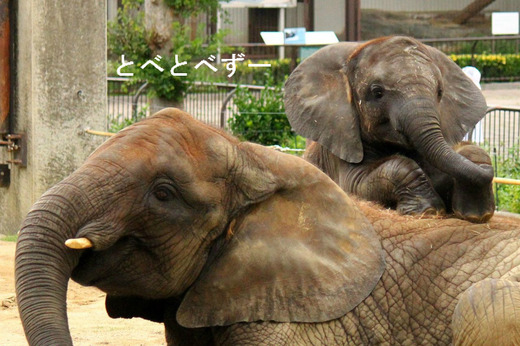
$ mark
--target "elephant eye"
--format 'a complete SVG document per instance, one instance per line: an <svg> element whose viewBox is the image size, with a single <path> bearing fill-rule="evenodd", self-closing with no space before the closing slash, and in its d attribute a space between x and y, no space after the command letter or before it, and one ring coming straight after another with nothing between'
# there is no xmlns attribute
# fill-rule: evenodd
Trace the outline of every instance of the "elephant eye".
<svg viewBox="0 0 520 346"><path fill-rule="evenodd" d="M156 199L158 199L160 201L168 201L173 199L175 197L174 196L171 190L166 186L162 185L158 187L157 187L153 193Z"/></svg>
<svg viewBox="0 0 520 346"><path fill-rule="evenodd" d="M443 94L443 89L439 87L437 93L437 94L439 100L442 98Z"/></svg>
<svg viewBox="0 0 520 346"><path fill-rule="evenodd" d="M370 91L372 95L375 99L380 99L383 97L384 93L384 89L382 86L378 85L372 85L370 89Z"/></svg>

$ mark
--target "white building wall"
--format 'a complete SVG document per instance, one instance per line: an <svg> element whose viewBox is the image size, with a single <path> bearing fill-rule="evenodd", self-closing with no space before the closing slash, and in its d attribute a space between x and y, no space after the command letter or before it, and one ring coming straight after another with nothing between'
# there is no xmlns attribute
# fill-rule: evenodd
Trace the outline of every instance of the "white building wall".
<svg viewBox="0 0 520 346"><path fill-rule="evenodd" d="M221 23L221 28L229 30L229 34L225 37L225 43L230 44L235 44L244 43L248 42L248 34L249 12L247 8L230 8L222 10L228 14L223 17L229 21L227 23L224 19Z"/></svg>

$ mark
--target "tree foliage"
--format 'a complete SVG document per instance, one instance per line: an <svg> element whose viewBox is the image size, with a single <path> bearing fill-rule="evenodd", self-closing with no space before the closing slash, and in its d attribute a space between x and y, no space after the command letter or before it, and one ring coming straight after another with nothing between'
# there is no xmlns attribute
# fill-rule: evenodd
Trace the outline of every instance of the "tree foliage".
<svg viewBox="0 0 520 346"><path fill-rule="evenodd" d="M209 13L215 13L219 6L219 0L199 0L201 1L193 0L164 0L165 3L176 11L182 16L186 18L195 15L197 15L204 12Z"/></svg>
<svg viewBox="0 0 520 346"><path fill-rule="evenodd" d="M206 58L220 49L225 51L223 39L227 32L220 31L212 35L204 35L205 24L201 23L193 36L191 26L185 25L178 21L172 23L172 50L168 56L163 56L159 65L165 70L161 72L154 67L141 68L148 60L153 59L152 40L151 33L146 30L145 23L145 15L141 8L144 0L123 0L122 7L118 11L116 19L108 24L108 30L107 34L109 57L120 60L122 55L125 55L125 61L131 61L135 63L125 68L124 72L134 73L131 83L137 83L148 82L148 89L150 96L176 101L182 100L189 85L190 75L178 77L171 74L171 68L177 64L175 59L177 55L177 62L185 62L189 64L175 68L175 72L186 72L191 60ZM218 7L218 0L193 1L183 0L164 0L168 5L173 6L176 13L186 17L195 15L205 10Z"/></svg>

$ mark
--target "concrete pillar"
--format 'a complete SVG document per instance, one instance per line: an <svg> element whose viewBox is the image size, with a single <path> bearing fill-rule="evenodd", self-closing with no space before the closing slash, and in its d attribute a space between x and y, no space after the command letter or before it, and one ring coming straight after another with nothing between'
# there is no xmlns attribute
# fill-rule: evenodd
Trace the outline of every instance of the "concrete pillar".
<svg viewBox="0 0 520 346"><path fill-rule="evenodd" d="M83 133L86 128L102 130L106 128L106 15L105 0L67 0L18 0L16 12L16 49L14 97L14 108L11 115L14 126L11 132L27 134L27 168L11 165L11 185L7 188L0 188L0 234L12 234L17 232L21 222L32 205L48 188L73 172L104 139ZM0 162L6 162L9 156L4 148L0 147Z"/></svg>

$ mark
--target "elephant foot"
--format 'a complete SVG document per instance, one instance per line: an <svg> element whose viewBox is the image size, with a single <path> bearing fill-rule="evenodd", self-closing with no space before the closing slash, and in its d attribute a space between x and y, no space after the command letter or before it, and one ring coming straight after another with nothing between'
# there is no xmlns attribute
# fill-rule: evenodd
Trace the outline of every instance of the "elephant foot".
<svg viewBox="0 0 520 346"><path fill-rule="evenodd" d="M482 186L476 186L455 181L454 186L452 204L453 213L457 217L464 220L475 223L483 223L488 221L493 216L495 208L495 204L492 186L492 183Z"/></svg>
<svg viewBox="0 0 520 346"><path fill-rule="evenodd" d="M396 209L400 213L406 215L425 215L429 216L444 215L445 211L444 205L440 199L431 201L432 200L425 200L421 198L415 198L417 199L412 199L398 203Z"/></svg>
<svg viewBox="0 0 520 346"><path fill-rule="evenodd" d="M424 174L422 174L414 180L412 184L402 186L397 193L398 199L396 210L402 214L409 215L444 215L446 210L445 205L443 201Z"/></svg>
<svg viewBox="0 0 520 346"><path fill-rule="evenodd" d="M484 223L488 221L494 215L494 211L483 214L463 214L458 211L454 211L454 215L458 218L464 220L474 223Z"/></svg>
<svg viewBox="0 0 520 346"><path fill-rule="evenodd" d="M461 181L455 180L453 185L452 208L454 215L459 218L474 223L482 223L486 222L493 216L495 208L495 204L492 186L492 182L480 186ZM474 145L464 143L455 148L458 153L488 171L493 172L489 155L481 148Z"/></svg>

